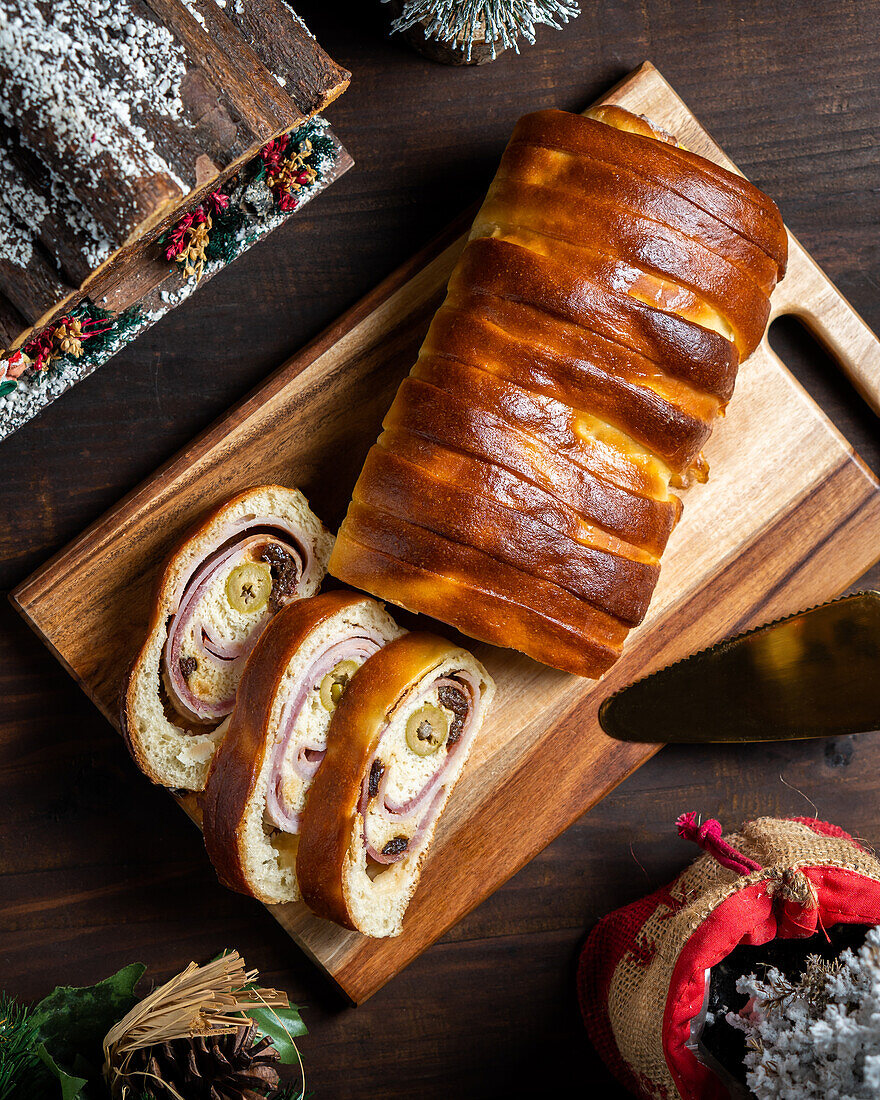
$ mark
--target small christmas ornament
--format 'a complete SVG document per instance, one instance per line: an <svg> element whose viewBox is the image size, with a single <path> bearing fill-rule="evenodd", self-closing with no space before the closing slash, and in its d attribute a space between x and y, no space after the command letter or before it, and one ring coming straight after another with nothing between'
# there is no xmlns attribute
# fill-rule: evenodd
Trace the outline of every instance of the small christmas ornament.
<svg viewBox="0 0 880 1100"><path fill-rule="evenodd" d="M30 359L32 367L35 371L46 370L53 358L56 358L54 343L55 326L50 326L24 346L24 350Z"/></svg>
<svg viewBox="0 0 880 1100"><path fill-rule="evenodd" d="M201 278L206 260L206 254L212 222L211 216L201 204L193 211L183 215L163 239L166 258L175 260L182 269L186 278L195 276L197 281Z"/></svg>
<svg viewBox="0 0 880 1100"><path fill-rule="evenodd" d="M54 332L55 343L60 353L76 358L80 357L83 351L82 344L83 338L82 323L78 318L64 317Z"/></svg>
<svg viewBox="0 0 880 1100"><path fill-rule="evenodd" d="M213 214L217 214L228 208L230 199L228 194L219 190L215 190L206 197L205 204ZM230 180L230 185L234 184L234 180Z"/></svg>
<svg viewBox="0 0 880 1100"><path fill-rule="evenodd" d="M0 398L16 388L18 379L32 365L32 361L23 349L19 349L4 359L5 350L0 350Z"/></svg>
<svg viewBox="0 0 880 1100"><path fill-rule="evenodd" d="M589 935L582 953L577 980L581 1009L592 1043L624 1086L642 1100L719 1100L728 1096L808 1097L799 1091L750 1093L707 1038L722 1008L713 997L714 979L732 966L737 977L747 972L736 952L760 952L764 963L785 957L816 991L817 969L806 957L819 952L829 961L828 982L833 983L836 957L843 968L851 965L837 944L863 941L867 928L880 924L880 861L841 829L814 819L763 818L744 824L739 832L724 837L718 821L699 823L695 814L684 814L678 821L680 835L697 843L706 852L670 884L602 919ZM753 996L769 1005L775 995L767 983L760 988L754 983ZM876 1096L877 1092L843 1092L821 1095ZM802 1062L820 1053L802 1050L795 1057ZM755 1036L763 1042L770 1038L754 1024ZM742 1072L742 1038L740 1042L738 1070ZM853 1019L842 1030L853 1030Z"/></svg>
<svg viewBox="0 0 880 1100"><path fill-rule="evenodd" d="M278 1086L279 1052L268 1035L259 1035L253 1015L268 1009L277 1021L289 1008L286 994L255 986L257 971L246 972L242 957L233 951L203 966L193 964L140 1002L108 1032L104 1040L104 1075L114 1100L144 1096L164 1100L260 1100Z"/></svg>
<svg viewBox="0 0 880 1100"><path fill-rule="evenodd" d="M574 0L381 0L391 4L393 14L392 31L402 33L410 44L419 52L442 63L460 65L482 64L493 60L505 49L512 48L519 53L519 37L534 45L536 26L543 24L557 29L580 14L579 4Z"/></svg>
<svg viewBox="0 0 880 1100"><path fill-rule="evenodd" d="M266 183L271 190L279 211L289 211L295 209L298 203L296 193L303 187L313 182L318 176L314 168L306 164L306 160L311 156L313 149L311 141L306 137L293 149L290 143L290 135L285 134L266 145L260 153L266 169Z"/></svg>

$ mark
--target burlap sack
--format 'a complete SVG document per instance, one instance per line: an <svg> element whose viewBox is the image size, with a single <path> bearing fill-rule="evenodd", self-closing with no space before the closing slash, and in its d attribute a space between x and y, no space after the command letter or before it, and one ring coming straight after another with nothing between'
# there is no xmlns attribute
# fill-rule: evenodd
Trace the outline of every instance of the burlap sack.
<svg viewBox="0 0 880 1100"><path fill-rule="evenodd" d="M679 820L681 835L689 835L708 850L666 887L603 918L589 936L582 953L578 974L579 1002L591 1040L616 1077L635 1095L660 1100L728 1100L728 1090L688 1047L692 1022L703 1009L709 970L740 944L761 945L775 938L805 937L838 923L880 924L880 862L841 829L813 819L757 819L722 841L718 822L708 822L697 830L691 814Z"/></svg>

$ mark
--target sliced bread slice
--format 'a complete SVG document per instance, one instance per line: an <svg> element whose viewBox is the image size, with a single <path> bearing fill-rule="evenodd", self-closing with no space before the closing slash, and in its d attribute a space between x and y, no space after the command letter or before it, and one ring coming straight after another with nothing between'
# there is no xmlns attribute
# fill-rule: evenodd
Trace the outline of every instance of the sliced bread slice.
<svg viewBox="0 0 880 1100"><path fill-rule="evenodd" d="M486 670L470 653L433 634L410 633L396 639L372 656L353 677L333 716L324 760L314 780L303 815L296 870L304 900L316 914L372 937L398 936L440 816L465 765L472 744L492 700L495 685Z"/></svg>
<svg viewBox="0 0 880 1100"><path fill-rule="evenodd" d="M272 905L300 898L295 866L301 819L309 789L323 759L331 717L352 676L371 655L403 632L378 602L359 594L340 590L301 600L283 609L266 628L247 662L225 738L215 754L203 801L203 825L206 848L220 879L228 887Z"/></svg>
<svg viewBox="0 0 880 1100"><path fill-rule="evenodd" d="M334 540L299 491L269 484L245 491L214 509L176 546L161 574L147 636L135 660L122 698L122 729L136 763L151 780L174 789L203 790L212 756L223 736L245 660L273 615L291 601L315 594L322 582Z"/></svg>

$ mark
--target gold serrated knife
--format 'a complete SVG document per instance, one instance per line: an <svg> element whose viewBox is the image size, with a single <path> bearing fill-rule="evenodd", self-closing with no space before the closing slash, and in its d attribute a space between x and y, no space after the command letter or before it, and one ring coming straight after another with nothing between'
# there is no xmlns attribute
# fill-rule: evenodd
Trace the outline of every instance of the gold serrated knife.
<svg viewBox="0 0 880 1100"><path fill-rule="evenodd" d="M604 732L619 740L640 742L743 742L814 738L880 730L880 592L867 591L842 598L723 641L640 680L604 700L598 715Z"/></svg>

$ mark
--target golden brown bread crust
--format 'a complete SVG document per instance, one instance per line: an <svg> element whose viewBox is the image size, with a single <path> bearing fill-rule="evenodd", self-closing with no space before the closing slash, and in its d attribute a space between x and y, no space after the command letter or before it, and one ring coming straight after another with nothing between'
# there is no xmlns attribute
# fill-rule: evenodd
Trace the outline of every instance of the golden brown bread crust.
<svg viewBox="0 0 880 1100"><path fill-rule="evenodd" d="M619 436L611 446L603 439L596 439L589 430L591 413L575 409L558 400L509 383L491 374L455 360L440 360L428 356L420 358L411 373L411 380L421 381L447 392L451 402L461 393L467 393L469 402L494 411L506 425L542 442L556 453L625 491L660 500L668 498L668 467L656 456L628 436Z"/></svg>
<svg viewBox="0 0 880 1100"><path fill-rule="evenodd" d="M665 373L684 378L690 385L727 400L732 394L738 363L736 351L724 337L672 313L646 305L624 293L616 293L577 272L564 263L503 240L481 237L468 243L449 281L449 301L457 304L460 298L488 295L517 302L603 336L660 365Z"/></svg>
<svg viewBox="0 0 880 1100"><path fill-rule="evenodd" d="M572 462L535 436L520 432L493 412L472 402L451 401L443 391L413 378L404 379L384 424L388 432L404 431L472 455L533 483L563 501L586 520L659 557L681 513L681 502L675 495L663 502L623 490Z"/></svg>
<svg viewBox="0 0 880 1100"><path fill-rule="evenodd" d="M776 261L780 279L784 276L787 257L787 238L778 209L773 201L747 180L692 152L648 137L625 132L598 121L556 110L545 110L523 116L515 126L510 145L522 142L588 157L631 170L663 188L689 199L740 235L750 240Z"/></svg>
<svg viewBox="0 0 880 1100"><path fill-rule="evenodd" d="M620 645L628 632L628 626L615 617L594 607L553 583L524 573L470 546L447 539L426 528L414 526L397 517L374 511L352 501L347 514L345 527L352 540L396 559L429 571L442 569L445 575L465 581L474 588L498 596L551 618L586 636L592 637L602 645L614 648Z"/></svg>
<svg viewBox="0 0 880 1100"><path fill-rule="evenodd" d="M786 267L787 236L776 205L744 179L676 146L675 139L618 107L598 121L549 110L520 119L411 374L401 385L362 473L328 568L336 576L416 611L432 614L473 636L521 650L556 667L595 677L613 662L629 626L642 619L656 578L656 562L682 509L669 487L706 479L702 447L732 394L739 363L759 344L769 313L769 295ZM606 616L599 622L582 618L587 607Z"/></svg>
<svg viewBox="0 0 880 1100"><path fill-rule="evenodd" d="M268 624L247 661L239 686L226 737L215 755L202 802L204 839L208 854L221 882L227 887L250 896L256 896L244 871L244 818L268 749L268 726L275 697L287 666L310 634L322 623L347 607L352 607L364 601L362 594L343 590L336 590L287 604Z"/></svg>
<svg viewBox="0 0 880 1100"><path fill-rule="evenodd" d="M442 446L413 432L391 429L381 434L376 447L418 467L440 482L467 487L474 494L494 501L555 529L566 537L632 560L653 565L658 565L658 554L629 542L593 523L586 520L569 504L532 481L523 478L501 466L483 460L467 453Z"/></svg>
<svg viewBox="0 0 880 1100"><path fill-rule="evenodd" d="M380 446L372 448L353 493L354 502L418 526L422 525L453 542L463 543L521 571L546 580L565 589L595 607L635 626L643 619L659 573L659 565L638 561L572 540L529 514L523 514L490 498L442 480ZM425 498L433 502L429 511L424 508Z"/></svg>
<svg viewBox="0 0 880 1100"><path fill-rule="evenodd" d="M296 870L304 900L315 914L355 930L343 893L343 869L349 850L363 779L388 714L407 687L427 674L458 647L435 635L424 633L407 633L389 643L372 656L351 679L333 715L329 729L326 755L314 779L303 815Z"/></svg>
<svg viewBox="0 0 880 1100"><path fill-rule="evenodd" d="M771 291L779 276L778 263L755 243L737 233L689 199L667 188L662 189L634 171L587 157L560 156L554 150L512 142L503 155L496 180L513 180L525 182L552 179L554 187L574 195L590 194L592 200L603 207L616 206L641 214L675 230L711 249L735 264L767 294Z"/></svg>
<svg viewBox="0 0 880 1100"><path fill-rule="evenodd" d="M349 536L347 530L338 539L334 549L335 566L357 587L368 588L378 596L409 610L420 612L445 622L472 638L525 653L537 661L576 675L598 679L619 657L623 645L600 642L568 624L554 619L550 613L520 604L510 594L483 590L467 579L464 570L451 570L441 564L442 572L433 572L361 544Z"/></svg>
<svg viewBox="0 0 880 1100"><path fill-rule="evenodd" d="M431 357L456 360L481 368L520 387L556 399L575 408L587 408L661 456L672 469L683 473L695 460L711 431L708 420L717 414L722 404L717 398L680 386L659 383L653 371L640 374L631 368L634 357L621 347L596 337L572 353L553 335L537 346L511 333L509 323L505 330L492 323L491 310L482 310L480 315L445 304L436 314L421 354L421 362ZM538 326L529 326L536 338ZM676 400L666 394L672 390Z"/></svg>
<svg viewBox="0 0 880 1100"><path fill-rule="evenodd" d="M753 351L762 336L769 310L769 300L755 280L736 265L692 238L617 204L610 206L596 202L593 197L576 196L557 188L503 179L492 184L480 218L515 234L518 225L527 225L530 234L545 238L539 242L530 236L530 249L539 248L555 258L567 258L560 254L561 241L575 245L569 254L580 274L612 290L635 268L689 289L724 316L733 330L743 359Z"/></svg>

